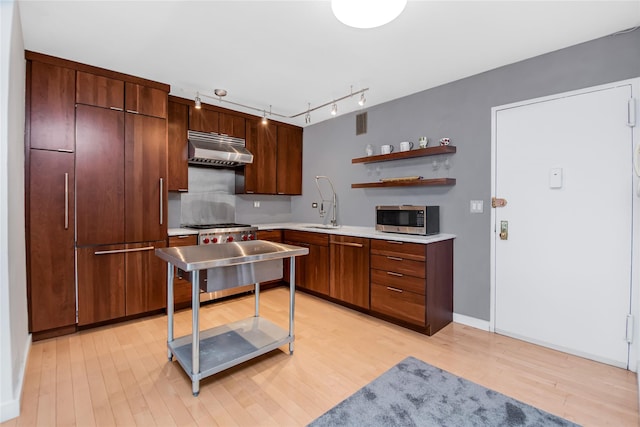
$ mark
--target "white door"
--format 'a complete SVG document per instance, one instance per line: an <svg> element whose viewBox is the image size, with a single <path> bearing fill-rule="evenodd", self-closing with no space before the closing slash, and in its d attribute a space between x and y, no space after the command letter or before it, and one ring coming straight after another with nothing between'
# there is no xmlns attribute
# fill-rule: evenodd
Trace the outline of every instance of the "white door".
<svg viewBox="0 0 640 427"><path fill-rule="evenodd" d="M493 210L496 230L493 246L494 326L497 332L624 368L629 366L629 345L626 339L628 315L631 309L631 296L633 229L634 179L632 170L633 136L632 127L628 126L628 106L633 87L629 84L537 100L493 109L494 142L493 169L494 196L506 199L507 206ZM505 241L499 236L502 221L507 221L508 231Z"/></svg>

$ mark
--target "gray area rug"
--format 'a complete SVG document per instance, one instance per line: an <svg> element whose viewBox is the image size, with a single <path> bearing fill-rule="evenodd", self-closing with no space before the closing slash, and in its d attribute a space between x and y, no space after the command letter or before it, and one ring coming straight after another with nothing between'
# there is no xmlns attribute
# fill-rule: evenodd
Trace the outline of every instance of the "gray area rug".
<svg viewBox="0 0 640 427"><path fill-rule="evenodd" d="M412 357L408 357L373 381L311 423L309 427L337 426L497 426L576 426L576 424L449 373Z"/></svg>

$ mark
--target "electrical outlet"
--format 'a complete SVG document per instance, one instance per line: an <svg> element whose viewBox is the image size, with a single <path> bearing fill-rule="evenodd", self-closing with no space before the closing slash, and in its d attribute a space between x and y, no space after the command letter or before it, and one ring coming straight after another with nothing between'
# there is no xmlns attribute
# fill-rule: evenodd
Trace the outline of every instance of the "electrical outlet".
<svg viewBox="0 0 640 427"><path fill-rule="evenodd" d="M254 208L259 208L260 206L260 201L254 201L253 204Z"/></svg>
<svg viewBox="0 0 640 427"><path fill-rule="evenodd" d="M316 202L312 202L312 208L316 208L318 207L318 203Z"/></svg>

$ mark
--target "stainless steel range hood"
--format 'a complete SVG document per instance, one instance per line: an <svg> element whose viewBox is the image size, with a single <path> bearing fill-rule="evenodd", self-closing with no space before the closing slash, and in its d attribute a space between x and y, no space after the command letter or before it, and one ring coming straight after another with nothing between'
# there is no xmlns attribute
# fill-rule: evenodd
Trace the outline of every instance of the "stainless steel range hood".
<svg viewBox="0 0 640 427"><path fill-rule="evenodd" d="M189 164L214 167L233 167L253 163L253 155L245 148L245 140L225 135L192 131L188 131L188 160Z"/></svg>

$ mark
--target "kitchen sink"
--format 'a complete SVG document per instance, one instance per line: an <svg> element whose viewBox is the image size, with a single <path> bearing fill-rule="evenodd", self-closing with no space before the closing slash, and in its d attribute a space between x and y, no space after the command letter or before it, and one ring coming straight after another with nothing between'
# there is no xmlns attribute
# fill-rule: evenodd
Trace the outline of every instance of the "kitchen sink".
<svg viewBox="0 0 640 427"><path fill-rule="evenodd" d="M342 226L323 225L309 225L307 226L303 226L303 228L326 229L338 229Z"/></svg>

